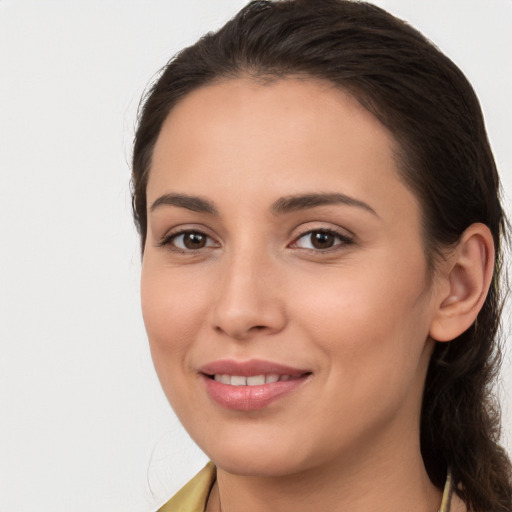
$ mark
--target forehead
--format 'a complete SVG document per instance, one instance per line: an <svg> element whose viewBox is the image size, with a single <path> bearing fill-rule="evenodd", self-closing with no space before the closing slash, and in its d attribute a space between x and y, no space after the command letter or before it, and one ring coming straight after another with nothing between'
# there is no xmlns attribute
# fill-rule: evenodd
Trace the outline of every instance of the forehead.
<svg viewBox="0 0 512 512"><path fill-rule="evenodd" d="M160 153L174 141L184 150L189 148L181 145L191 138L187 136L192 131L196 149L199 142L203 148L214 146L220 149L224 146L223 142L229 140L238 143L237 147L246 150L259 144L262 149L268 149L270 141L275 145L287 143L292 136L298 141L305 138L318 143L323 138L326 146L335 139L359 139L363 145L366 139L371 139L372 145L367 149L389 153L395 147L395 140L389 131L351 95L328 81L309 78L289 77L267 82L244 77L235 79L220 80L197 89L188 94L172 109L163 125L155 149L153 164L158 160Z"/></svg>
<svg viewBox="0 0 512 512"><path fill-rule="evenodd" d="M334 191L355 196L365 196L378 202L397 192L412 196L399 177L395 155L396 143L391 133L352 96L326 81L300 78L286 78L264 84L248 78L239 78L214 83L196 90L185 97L170 113L163 126L155 147L148 186L148 200L163 192L188 192L191 185L196 195L209 195L216 192L230 192L267 198L271 201L277 197L306 191L325 192Z"/></svg>

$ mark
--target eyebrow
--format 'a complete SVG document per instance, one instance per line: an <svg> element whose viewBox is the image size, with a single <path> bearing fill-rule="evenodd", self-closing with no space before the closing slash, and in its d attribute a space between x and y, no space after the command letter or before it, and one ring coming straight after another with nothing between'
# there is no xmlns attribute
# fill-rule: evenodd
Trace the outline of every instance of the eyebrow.
<svg viewBox="0 0 512 512"><path fill-rule="evenodd" d="M152 212L156 209L164 205L180 207L196 212L217 215L218 211L214 204L209 200L196 196L191 196L183 194L175 194L169 193L161 196L152 203L150 210Z"/></svg>
<svg viewBox="0 0 512 512"><path fill-rule="evenodd" d="M275 215L283 214L299 210L313 208L320 206L340 204L361 208L379 217L375 210L365 202L340 193L310 193L312 194L293 195L280 198L271 206L271 212Z"/></svg>
<svg viewBox="0 0 512 512"><path fill-rule="evenodd" d="M275 215L280 215L295 211L329 205L341 204L361 208L379 217L375 210L366 203L362 201L340 193L309 193L311 194L294 195L283 197L274 202L270 209L271 213ZM218 211L214 203L207 199L197 196L192 196L184 194L170 193L161 196L154 201L150 208L151 212L164 205L184 208L196 212L218 215Z"/></svg>

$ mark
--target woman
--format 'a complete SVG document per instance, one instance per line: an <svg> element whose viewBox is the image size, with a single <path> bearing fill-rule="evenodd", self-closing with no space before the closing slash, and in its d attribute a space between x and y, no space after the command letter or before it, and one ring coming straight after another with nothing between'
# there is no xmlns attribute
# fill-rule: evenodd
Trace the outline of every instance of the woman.
<svg viewBox="0 0 512 512"><path fill-rule="evenodd" d="M510 461L498 443L499 417L489 394L498 361L500 243L505 222L498 195L499 182L477 99L461 71L415 30L375 6L343 0L252 2L218 32L209 34L171 60L144 103L136 136L133 160L133 206L142 242L142 307L154 363L165 393L189 434L213 461L162 510L251 511L325 510L512 511Z"/></svg>

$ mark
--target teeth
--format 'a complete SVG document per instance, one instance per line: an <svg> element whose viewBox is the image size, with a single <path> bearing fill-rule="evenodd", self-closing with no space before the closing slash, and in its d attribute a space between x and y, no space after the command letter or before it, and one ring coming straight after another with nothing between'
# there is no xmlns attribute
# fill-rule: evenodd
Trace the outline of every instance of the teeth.
<svg viewBox="0 0 512 512"><path fill-rule="evenodd" d="M259 375L257 376L253 376L247 377L247 385L251 386L256 385L260 385L265 384L266 380L266 379L264 375Z"/></svg>
<svg viewBox="0 0 512 512"><path fill-rule="evenodd" d="M293 378L289 375L282 375L274 374L250 376L249 377L241 376L233 376L226 374L214 374L214 380L221 383L236 386L256 386L270 383L274 383L280 381L286 381Z"/></svg>
<svg viewBox="0 0 512 512"><path fill-rule="evenodd" d="M229 375L223 374L216 374L214 377L215 380L222 383L227 384L231 384L231 378Z"/></svg>
<svg viewBox="0 0 512 512"><path fill-rule="evenodd" d="M243 376L231 376L231 380L230 384L234 386L243 386L247 385L247 378Z"/></svg>

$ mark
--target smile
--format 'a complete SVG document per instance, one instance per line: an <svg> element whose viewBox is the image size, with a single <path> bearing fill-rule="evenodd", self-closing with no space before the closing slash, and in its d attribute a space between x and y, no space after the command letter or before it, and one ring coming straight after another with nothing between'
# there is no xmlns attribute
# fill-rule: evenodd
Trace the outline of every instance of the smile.
<svg viewBox="0 0 512 512"><path fill-rule="evenodd" d="M216 381L233 386L257 386L282 381L286 381L297 378L297 377L290 375L269 374L264 376L264 374L246 377L244 376L238 376L226 374L216 374L211 377Z"/></svg>
<svg viewBox="0 0 512 512"><path fill-rule="evenodd" d="M313 372L263 360L238 361L232 360L220 360L207 364L200 368L199 374L205 386L207 395L215 404L227 409L241 411L253 411L267 407L276 401L284 398L307 383Z"/></svg>

